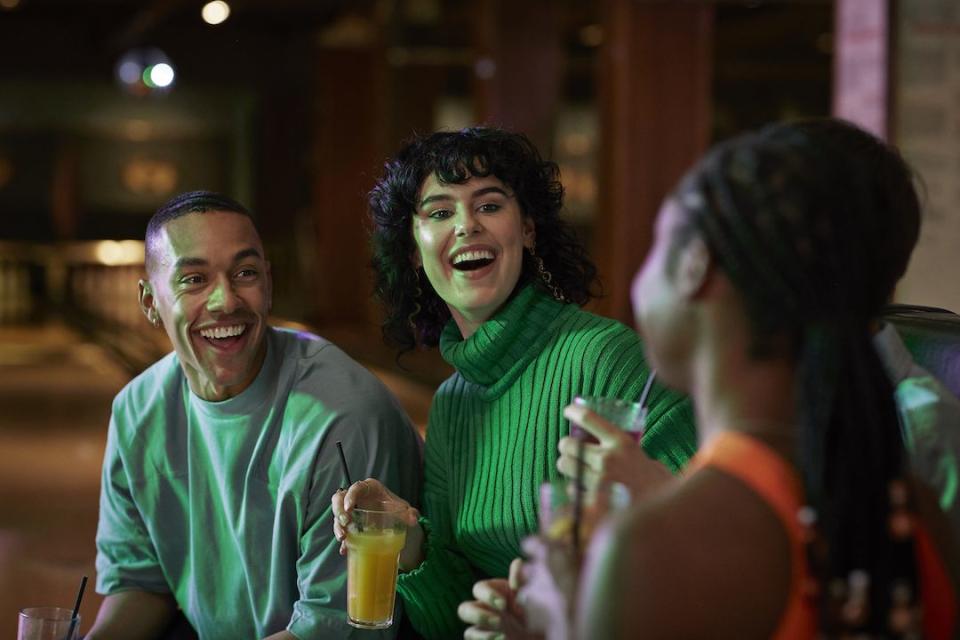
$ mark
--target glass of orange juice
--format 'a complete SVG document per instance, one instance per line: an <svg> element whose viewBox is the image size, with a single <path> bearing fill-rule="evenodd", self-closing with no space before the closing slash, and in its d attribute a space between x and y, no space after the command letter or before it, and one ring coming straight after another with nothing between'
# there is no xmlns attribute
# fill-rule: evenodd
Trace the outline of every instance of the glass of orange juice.
<svg viewBox="0 0 960 640"><path fill-rule="evenodd" d="M392 508L385 503L373 508L354 508L352 514L353 521L348 528L346 540L348 552L348 620L352 626L365 629L384 629L390 627L393 622L399 555L405 544L406 526L402 519L403 509Z"/></svg>

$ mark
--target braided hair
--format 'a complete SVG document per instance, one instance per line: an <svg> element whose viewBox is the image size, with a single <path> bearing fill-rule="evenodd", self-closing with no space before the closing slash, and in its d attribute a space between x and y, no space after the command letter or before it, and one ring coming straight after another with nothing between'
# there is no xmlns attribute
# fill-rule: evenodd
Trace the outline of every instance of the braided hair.
<svg viewBox="0 0 960 640"><path fill-rule="evenodd" d="M891 489L903 478L905 457L893 391L872 343L869 326L886 302L901 271L884 263L887 225L877 223L876 217L894 216L869 164L860 162L837 143L809 128L780 125L732 140L714 149L680 184L675 197L687 217L677 237L701 234L716 262L740 292L752 323L752 358L791 357L797 364L798 458L808 500L816 516L810 568L818 581L822 631L831 636L849 630L887 636L890 610L917 587L912 537L890 535ZM857 591L859 607L836 605L834 599L847 604Z"/></svg>
<svg viewBox="0 0 960 640"><path fill-rule="evenodd" d="M559 167L553 162L543 160L535 147L525 135L493 127L475 127L454 131L443 131L413 138L385 165L384 174L369 194L369 206L373 227L372 238L376 296L386 309L382 329L385 340L406 351L418 346L432 347L438 344L441 331L451 317L448 307L432 288L422 269L415 270L410 261L416 249L412 231L412 221L421 187L428 176L434 173L443 184L463 184L473 177L495 176L513 191L524 215L532 219L536 229L536 253L552 277L550 285L557 286L567 301L582 305L595 296L596 269L569 224L560 217L564 191L559 179ZM530 281L550 293L530 255L524 251L522 270L518 286Z"/></svg>

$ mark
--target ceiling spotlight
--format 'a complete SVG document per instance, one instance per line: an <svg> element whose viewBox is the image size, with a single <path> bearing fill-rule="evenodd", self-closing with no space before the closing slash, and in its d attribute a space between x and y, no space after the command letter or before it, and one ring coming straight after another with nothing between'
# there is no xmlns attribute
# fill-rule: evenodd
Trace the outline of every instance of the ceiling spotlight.
<svg viewBox="0 0 960 640"><path fill-rule="evenodd" d="M215 0L205 4L202 9L201 14L204 21L211 25L217 25L222 23L229 17L231 9L227 2L220 0Z"/></svg>

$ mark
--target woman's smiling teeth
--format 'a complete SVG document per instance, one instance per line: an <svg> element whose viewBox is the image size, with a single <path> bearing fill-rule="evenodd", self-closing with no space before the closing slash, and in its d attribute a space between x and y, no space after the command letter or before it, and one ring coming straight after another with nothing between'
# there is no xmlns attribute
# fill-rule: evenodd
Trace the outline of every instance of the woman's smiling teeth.
<svg viewBox="0 0 960 640"><path fill-rule="evenodd" d="M239 325L229 326L204 329L200 331L201 336L208 339L222 339L239 336L245 331L246 326L241 324Z"/></svg>
<svg viewBox="0 0 960 640"><path fill-rule="evenodd" d="M491 250L483 249L477 250L470 250L462 252L454 256L451 261L454 268L465 271L478 269L488 265L495 259L495 255Z"/></svg>

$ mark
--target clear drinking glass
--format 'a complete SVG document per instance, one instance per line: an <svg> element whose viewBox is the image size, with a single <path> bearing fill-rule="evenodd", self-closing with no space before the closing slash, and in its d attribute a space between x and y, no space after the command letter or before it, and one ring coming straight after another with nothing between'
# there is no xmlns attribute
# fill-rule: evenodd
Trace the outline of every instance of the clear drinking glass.
<svg viewBox="0 0 960 640"><path fill-rule="evenodd" d="M610 397L579 396L574 398L573 403L577 405L584 406L608 421L618 426L630 435L639 444L644 432L646 415L646 410L642 402L632 402ZM588 442L596 443L597 439L575 423L570 423L570 436L581 438Z"/></svg>
<svg viewBox="0 0 960 640"><path fill-rule="evenodd" d="M607 487L589 490L581 490L580 514L576 513L575 483L562 477L541 485L539 499L539 533L552 542L561 543L571 543L573 539L573 524L575 519L579 518L578 540L584 544L591 538L597 525L610 514L626 508L630 502L629 491L622 484L614 483Z"/></svg>
<svg viewBox="0 0 960 640"><path fill-rule="evenodd" d="M365 629L383 629L392 626L394 610L399 557L405 543L406 525L402 519L403 509L390 509L388 505L381 505L380 509L354 508L352 514L353 521L348 528L346 542L348 553L348 621L352 626Z"/></svg>
<svg viewBox="0 0 960 640"><path fill-rule="evenodd" d="M70 609L58 607L33 607L21 609L19 613L18 633L17 640L79 640L80 617L79 613L74 619Z"/></svg>

